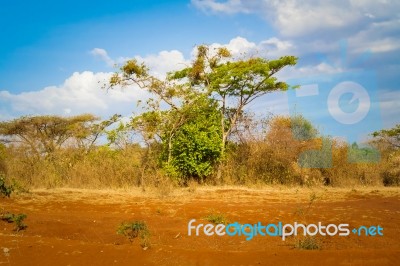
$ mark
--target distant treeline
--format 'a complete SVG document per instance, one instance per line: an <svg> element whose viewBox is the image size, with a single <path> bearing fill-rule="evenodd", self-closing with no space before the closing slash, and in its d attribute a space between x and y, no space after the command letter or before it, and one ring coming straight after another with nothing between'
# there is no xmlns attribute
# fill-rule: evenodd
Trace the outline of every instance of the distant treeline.
<svg viewBox="0 0 400 266"><path fill-rule="evenodd" d="M131 123L120 123L118 115L102 122L92 115L82 115L73 117L43 116L23 117L10 121L0 123L0 133L2 140L0 147L0 175L4 176L7 182L24 188L41 187L116 188L138 186L146 187L173 186L184 186L191 182L210 184L232 184L239 185L272 184L315 186L399 185L400 177L400 153L398 147L398 135L393 134L400 127L373 133L370 148L362 148L320 135L312 124L300 116L293 117L277 116L266 119L253 119L245 115L240 123L240 128L235 129L227 143L225 155L221 158L211 136L201 136L197 139L189 130L172 142L172 161L161 139L145 144ZM217 178L218 167L221 162L221 177ZM312 151L319 151L314 157ZM204 133L195 131L197 135Z"/></svg>

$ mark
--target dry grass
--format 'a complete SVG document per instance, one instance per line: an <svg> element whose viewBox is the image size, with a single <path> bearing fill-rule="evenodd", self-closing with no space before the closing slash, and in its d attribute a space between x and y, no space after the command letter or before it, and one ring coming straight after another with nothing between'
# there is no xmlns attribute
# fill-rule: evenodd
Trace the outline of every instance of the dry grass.
<svg viewBox="0 0 400 266"><path fill-rule="evenodd" d="M236 185L253 188L264 188L267 184L272 186L305 187L316 188L325 186L350 188L364 186L400 186L400 157L398 153L385 150L381 150L382 158L381 163L349 163L347 159L348 151L348 144L332 140L332 167L315 169L300 167L298 162L302 152L322 148L322 139L302 140L294 139L291 127L291 120L287 117L277 117L269 122L269 129L264 137L244 139L238 144L230 144L223 170L223 177L221 181L215 183L214 176L207 177L201 185L195 180L189 178L187 184L187 190L192 193L209 184L230 185ZM76 188L101 189L109 188L116 189L129 189L133 187L139 187L144 191L157 194L161 198L172 197L178 184L170 179L160 167L156 151L149 157L143 148L136 145L129 145L122 149L114 150L103 146L86 153L81 150L71 148L58 150L49 156L40 158L35 157L22 147L11 146L6 148L2 146L0 161L0 173L4 171L7 182L20 190L36 188L59 188L63 187Z"/></svg>
<svg viewBox="0 0 400 266"><path fill-rule="evenodd" d="M294 247L298 249L309 250L317 250L321 249L321 244L319 240L316 237L312 236L304 236L306 237L296 239L295 242Z"/></svg>

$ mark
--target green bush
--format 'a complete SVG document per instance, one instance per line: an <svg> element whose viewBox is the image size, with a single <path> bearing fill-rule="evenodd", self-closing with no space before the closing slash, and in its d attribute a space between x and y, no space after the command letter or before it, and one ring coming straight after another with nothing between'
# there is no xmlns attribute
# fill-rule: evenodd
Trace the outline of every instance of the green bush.
<svg viewBox="0 0 400 266"><path fill-rule="evenodd" d="M25 214L18 214L6 213L0 216L1 220L5 221L9 223L15 223L15 226L14 231L16 231L18 232L27 228L27 225L23 223L23 220L26 219L27 215Z"/></svg>
<svg viewBox="0 0 400 266"><path fill-rule="evenodd" d="M146 223L143 221L135 221L129 223L125 222L121 223L117 229L117 233L126 236L132 242L134 238L140 237L140 243L143 248L148 247L150 247L151 243L150 242L150 232L148 228Z"/></svg>
<svg viewBox="0 0 400 266"><path fill-rule="evenodd" d="M194 178L201 181L206 177L211 175L216 164L220 160L221 154L221 144L220 115L215 106L210 100L198 101L198 105L190 110L189 117L187 121L178 129L172 141L172 146L170 150L168 146L164 148L165 151L162 156L167 173L171 173L173 177L177 177L179 182L185 184L189 178ZM171 159L168 161L168 156Z"/></svg>
<svg viewBox="0 0 400 266"><path fill-rule="evenodd" d="M13 187L6 184L4 176L0 175L0 196L10 197L10 196L13 191Z"/></svg>

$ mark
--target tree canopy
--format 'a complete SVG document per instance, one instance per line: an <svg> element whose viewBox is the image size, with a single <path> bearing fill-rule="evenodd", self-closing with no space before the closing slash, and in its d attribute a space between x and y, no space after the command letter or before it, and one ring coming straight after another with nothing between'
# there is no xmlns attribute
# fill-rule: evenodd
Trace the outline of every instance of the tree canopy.
<svg viewBox="0 0 400 266"><path fill-rule="evenodd" d="M96 123L100 119L90 114L84 114L82 115L68 117L52 116L48 115L44 116L28 116L15 119L10 121L0 122L0 136L3 136L2 142L9 142L18 143L29 147L34 154L38 156L47 155L52 153L64 145L68 140L74 140L76 145L90 149L98 138L101 132L108 126L117 120L119 116L114 116L108 120Z"/></svg>
<svg viewBox="0 0 400 266"><path fill-rule="evenodd" d="M197 53L192 63L184 69L169 73L164 80L150 74L149 68L143 63L133 59L126 62L111 78L108 87L113 88L117 86L137 86L150 92L153 96L146 103L145 112L133 118L133 127L141 130L147 141L158 141L163 145L165 153L163 157L169 166L173 165L184 175L191 175L202 176L211 172L212 165L218 162L222 162L227 141L233 130L238 124L246 106L254 100L263 95L270 92L289 89L289 85L283 81L279 81L274 75L286 66L292 66L296 64L297 58L293 56L284 56L274 60L268 60L260 57L240 58L233 57L230 51L224 47L214 48L201 44L197 49ZM213 154L212 159L203 154L207 150ZM170 108L161 108L164 104ZM203 165L207 159L209 164ZM201 167L205 171L198 171ZM178 165L178 161L184 163ZM183 157L192 159L182 159Z"/></svg>
<svg viewBox="0 0 400 266"><path fill-rule="evenodd" d="M379 131L373 132L372 135L374 137L382 140L386 142L392 146L394 148L400 148L400 124L398 124L393 127L394 128L388 129L383 129Z"/></svg>

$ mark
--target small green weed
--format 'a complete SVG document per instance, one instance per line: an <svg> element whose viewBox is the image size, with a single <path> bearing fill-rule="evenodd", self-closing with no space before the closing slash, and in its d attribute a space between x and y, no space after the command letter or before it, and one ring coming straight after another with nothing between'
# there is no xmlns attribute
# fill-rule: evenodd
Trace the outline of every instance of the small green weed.
<svg viewBox="0 0 400 266"><path fill-rule="evenodd" d="M126 236L132 242L134 238L139 237L140 239L140 244L143 248L147 248L151 246L150 239L150 232L148 228L146 223L143 221L135 221L129 223L125 222L121 223L117 230L117 233Z"/></svg>
<svg viewBox="0 0 400 266"><path fill-rule="evenodd" d="M10 196L13 191L13 187L11 186L6 185L5 179L4 176L0 175L0 196L10 197Z"/></svg>
<svg viewBox="0 0 400 266"><path fill-rule="evenodd" d="M28 225L24 224L23 220L26 219L27 215L25 214L19 214L5 213L0 216L0 219L9 223L15 223L15 226L14 231L16 231L18 232L27 228L27 226Z"/></svg>

